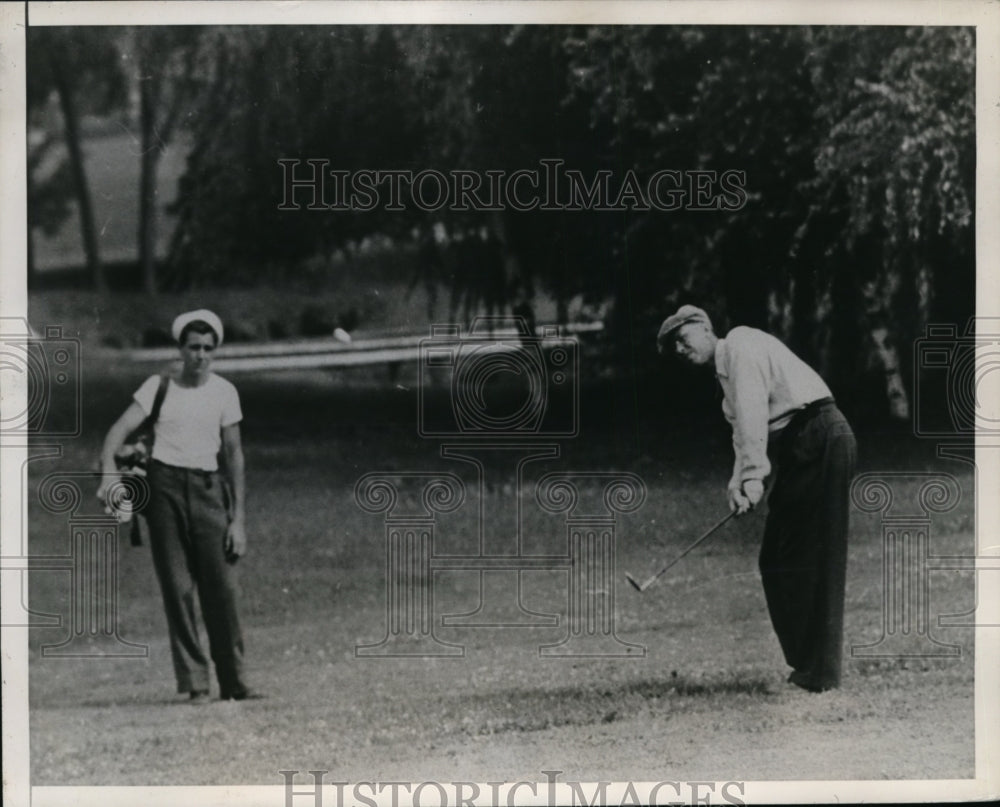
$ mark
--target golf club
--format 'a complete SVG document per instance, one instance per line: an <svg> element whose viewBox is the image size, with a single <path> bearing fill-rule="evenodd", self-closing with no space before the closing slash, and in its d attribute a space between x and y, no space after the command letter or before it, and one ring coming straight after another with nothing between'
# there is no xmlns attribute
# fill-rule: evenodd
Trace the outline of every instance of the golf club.
<svg viewBox="0 0 1000 807"><path fill-rule="evenodd" d="M730 512L723 518L711 527L678 555L646 581L641 584L630 574L626 572L625 576L628 581L637 591L642 592L648 588L667 571L676 564L695 548L709 537L732 518L736 514L735 510Z"/></svg>

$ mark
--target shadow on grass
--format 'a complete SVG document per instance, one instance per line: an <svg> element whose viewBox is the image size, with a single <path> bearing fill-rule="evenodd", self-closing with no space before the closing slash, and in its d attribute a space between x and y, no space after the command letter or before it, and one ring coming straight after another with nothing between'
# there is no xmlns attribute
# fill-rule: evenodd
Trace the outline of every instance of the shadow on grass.
<svg viewBox="0 0 1000 807"><path fill-rule="evenodd" d="M725 695L773 695L769 679L762 677L741 677L737 674L731 674L708 680L690 680L683 676L672 674L669 680L644 681L630 682L621 688L624 694L636 694L648 699L655 699L665 696L693 697ZM603 693L608 697L618 694L606 689Z"/></svg>
<svg viewBox="0 0 1000 807"><path fill-rule="evenodd" d="M450 730L473 736L513 732L528 732L560 727L606 724L630 718L650 709L666 717L710 701L717 705L717 698L735 697L765 698L774 694L769 680L763 677L732 674L709 678L691 679L671 673L670 678L628 682L613 686L568 686L551 689L513 689L486 695L466 696L450 704L442 722Z"/></svg>

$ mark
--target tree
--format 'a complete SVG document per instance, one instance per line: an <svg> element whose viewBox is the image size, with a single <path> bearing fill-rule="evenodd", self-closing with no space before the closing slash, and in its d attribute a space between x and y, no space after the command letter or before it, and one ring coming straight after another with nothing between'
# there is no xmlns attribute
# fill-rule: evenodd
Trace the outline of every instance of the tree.
<svg viewBox="0 0 1000 807"><path fill-rule="evenodd" d="M281 158L303 161L301 170L308 170L307 159L326 159L329 169L350 171L365 168L408 168L416 162L422 138L408 74L393 31L385 27L213 29L208 35L213 55L192 121L192 145L177 204L178 223L169 258L176 279L248 280L276 274L293 275L305 261L377 232L402 233L411 220L379 211L279 210L285 191Z"/></svg>
<svg viewBox="0 0 1000 807"><path fill-rule="evenodd" d="M931 315L970 310L974 283L971 220L974 173L974 51L971 30L956 28L735 28L660 29L624 28L589 29L571 41L576 92L590 100L593 130L603 130L625 165L678 165L699 168L739 167L747 172L748 205L724 215L640 214L624 227L626 248L619 256L665 270L646 274L638 290L632 283L630 325L649 313L649 328L666 309L680 301L707 303L722 323L763 325L777 332L844 389L858 388L858 368L870 365L899 415L906 411L897 349L913 340ZM934 274L957 263L959 275L946 281Z"/></svg>
<svg viewBox="0 0 1000 807"><path fill-rule="evenodd" d="M971 219L974 196L973 40L968 29L623 26L589 27L502 26L428 27L218 29L194 121L194 140L179 204L173 264L212 279L299 268L308 259L374 233L400 234L428 220L420 211L279 211L284 189L276 158L330 158L329 168L427 168L513 171L555 157L588 178L608 171L620 182L630 171L642 181L658 170L743 172L746 203L710 210L658 210L636 205L626 210L449 211L440 215L452 233L488 229L504 251L504 262L490 262L490 304L495 310L545 288L565 311L571 296L613 301L612 334L623 366L641 370L656 355L652 335L664 312L685 301L707 306L721 328L749 323L775 331L844 390L857 385L857 368L872 364L873 379L932 316L968 310L974 282ZM962 268L957 285L939 275L946 256ZM482 291L455 271L458 292L474 296Z"/></svg>
<svg viewBox="0 0 1000 807"><path fill-rule="evenodd" d="M890 28L876 48L857 31L845 35L834 28L815 32L811 66L815 83L825 102L817 111L826 134L817 149L815 185L825 190L816 196L816 216L839 222L843 259L864 257L851 262L865 318L888 333L889 349L910 344L935 317L952 322L973 312L975 281L973 226L975 175L975 45L971 28ZM844 320L843 306L833 309L834 327L844 331L857 325ZM851 374L851 353L842 350L837 352L843 376ZM909 388L909 363L900 365Z"/></svg>
<svg viewBox="0 0 1000 807"><path fill-rule="evenodd" d="M81 119L85 113L107 113L120 107L125 99L125 85L119 65L118 52L114 39L99 29L78 27L74 28L29 28L27 34L27 52L29 61L27 73L29 107L44 103L54 92L62 114L70 175L80 217L82 239L88 272L95 289L103 293L108 291L100 257L90 189L88 181L82 144Z"/></svg>
<svg viewBox="0 0 1000 807"><path fill-rule="evenodd" d="M35 229L40 230L47 235L54 235L70 214L70 207L64 189L72 182L67 159L58 152L57 139L52 133L43 129L36 129L29 138L26 169L27 179L27 210L28 218L27 241L27 273L29 284L36 278L35 242Z"/></svg>
<svg viewBox="0 0 1000 807"><path fill-rule="evenodd" d="M144 290L150 295L155 295L158 288L156 249L157 243L157 175L161 159L170 142L184 110L198 88L197 71L206 58L201 49L202 35L201 28L148 26L129 30L123 56L125 60L131 62L138 84L140 137L140 173L138 251Z"/></svg>
<svg viewBox="0 0 1000 807"><path fill-rule="evenodd" d="M538 170L542 159L556 156L577 169L605 163L602 145L590 136L587 126L588 109L570 95L569 59L563 41L567 29L530 26L487 26L472 28L416 27L400 33L415 82L427 138L425 164L474 171L500 170L508 173L519 169ZM529 301L538 285L553 295L564 318L567 300L595 277L587 265L601 236L609 231L601 217L522 212L509 208L502 211L453 211L446 215L451 230L486 229L503 250L505 303ZM475 263L456 268L455 281L465 288L475 283L460 274L477 272Z"/></svg>

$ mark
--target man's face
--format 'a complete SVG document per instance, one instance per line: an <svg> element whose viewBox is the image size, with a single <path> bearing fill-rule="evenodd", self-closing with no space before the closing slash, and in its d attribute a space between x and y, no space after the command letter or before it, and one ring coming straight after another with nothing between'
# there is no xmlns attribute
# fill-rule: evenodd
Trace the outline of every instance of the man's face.
<svg viewBox="0 0 1000 807"><path fill-rule="evenodd" d="M714 352L714 343L711 330L703 322L691 322L683 325L676 331L674 339L674 348L676 356L687 363L694 365L703 365L712 360Z"/></svg>
<svg viewBox="0 0 1000 807"><path fill-rule="evenodd" d="M181 348L185 374L191 377L202 377L208 372L216 346L214 334L210 333L203 334L189 331Z"/></svg>

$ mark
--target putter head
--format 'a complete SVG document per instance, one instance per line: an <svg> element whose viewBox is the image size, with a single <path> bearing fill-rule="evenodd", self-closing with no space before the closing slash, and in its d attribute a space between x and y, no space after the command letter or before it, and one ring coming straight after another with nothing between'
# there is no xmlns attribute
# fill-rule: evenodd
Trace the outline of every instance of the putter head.
<svg viewBox="0 0 1000 807"><path fill-rule="evenodd" d="M643 587L639 583L632 575L626 572L625 576L627 580L637 591L641 593L643 591Z"/></svg>

